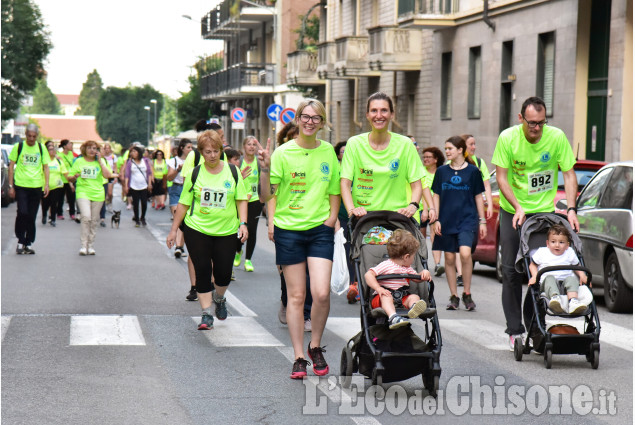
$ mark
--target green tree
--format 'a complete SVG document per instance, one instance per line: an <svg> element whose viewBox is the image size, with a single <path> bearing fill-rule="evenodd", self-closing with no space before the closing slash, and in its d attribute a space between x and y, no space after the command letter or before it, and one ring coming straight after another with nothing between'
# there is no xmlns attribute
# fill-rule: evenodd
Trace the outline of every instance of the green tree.
<svg viewBox="0 0 635 425"><path fill-rule="evenodd" d="M293 30L293 32L299 34L298 39L295 46L300 50L316 51L319 40L320 21L319 16L314 15L307 18L305 22L305 15L299 15L300 24L299 28ZM303 32L303 23L305 24Z"/></svg>
<svg viewBox="0 0 635 425"><path fill-rule="evenodd" d="M5 121L16 117L21 102L27 94L35 89L38 80L45 75L44 62L52 47L49 33L45 28L39 8L31 0L1 0L1 27L2 49L1 72L2 83L1 98L1 119Z"/></svg>
<svg viewBox="0 0 635 425"><path fill-rule="evenodd" d="M40 79L33 93L33 105L29 108L29 112L33 114L42 114L61 115L62 113L60 104L57 98L50 89L47 84L46 79Z"/></svg>
<svg viewBox="0 0 635 425"><path fill-rule="evenodd" d="M96 113L100 95L103 92L102 79L95 68L91 73L89 73L80 93L79 100L79 107L75 114L76 115L95 115Z"/></svg>
<svg viewBox="0 0 635 425"><path fill-rule="evenodd" d="M142 87L134 87L130 86L123 88L107 87L100 97L96 113L97 131L103 140L110 139L128 148L133 141L147 141L148 137L147 133L148 117L144 106L151 106L150 99L157 99L157 115L162 111L163 101L161 94L147 83ZM152 112L149 120L152 125Z"/></svg>
<svg viewBox="0 0 635 425"><path fill-rule="evenodd" d="M181 131L178 124L177 109L177 102L176 100L164 95L163 102L164 100L164 106L163 108L157 124L157 129L160 133L175 136Z"/></svg>
<svg viewBox="0 0 635 425"><path fill-rule="evenodd" d="M178 110L178 120L179 126L182 131L193 129L196 122L201 119L210 117L209 102L201 98L200 87L200 79L196 76L191 76L188 78L190 85L190 91L186 93L182 93L182 96L177 100Z"/></svg>

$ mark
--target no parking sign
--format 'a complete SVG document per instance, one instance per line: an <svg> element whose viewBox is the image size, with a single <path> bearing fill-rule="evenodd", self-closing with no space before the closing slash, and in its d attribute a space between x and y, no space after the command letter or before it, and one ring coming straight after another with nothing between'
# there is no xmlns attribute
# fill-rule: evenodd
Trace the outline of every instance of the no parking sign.
<svg viewBox="0 0 635 425"><path fill-rule="evenodd" d="M283 124L287 124L295 119L295 110L292 108L285 108L280 114L280 119Z"/></svg>
<svg viewBox="0 0 635 425"><path fill-rule="evenodd" d="M244 109L238 107L231 110L231 120L236 123L239 123L244 122L245 116L246 114Z"/></svg>

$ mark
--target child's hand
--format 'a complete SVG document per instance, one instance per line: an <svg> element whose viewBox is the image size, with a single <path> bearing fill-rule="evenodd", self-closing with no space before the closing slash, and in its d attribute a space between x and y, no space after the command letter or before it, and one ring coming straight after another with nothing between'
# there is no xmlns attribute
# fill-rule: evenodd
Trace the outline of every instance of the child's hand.
<svg viewBox="0 0 635 425"><path fill-rule="evenodd" d="M529 279L528 285L532 285L536 283L536 278L537 277L533 276Z"/></svg>
<svg viewBox="0 0 635 425"><path fill-rule="evenodd" d="M427 270L423 270L421 273L421 280L424 281L430 281L431 279L431 275L429 271Z"/></svg>
<svg viewBox="0 0 635 425"><path fill-rule="evenodd" d="M383 287L381 287L377 290L377 294L381 297L385 296L388 297L392 298L392 293L387 289Z"/></svg>
<svg viewBox="0 0 635 425"><path fill-rule="evenodd" d="M586 273L583 273L580 277L580 283L586 285L588 280L588 275L587 277Z"/></svg>

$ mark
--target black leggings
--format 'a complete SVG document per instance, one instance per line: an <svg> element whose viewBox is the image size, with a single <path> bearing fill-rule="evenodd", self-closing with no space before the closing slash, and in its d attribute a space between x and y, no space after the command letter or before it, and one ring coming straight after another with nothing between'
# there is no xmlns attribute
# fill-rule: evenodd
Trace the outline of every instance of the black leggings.
<svg viewBox="0 0 635 425"><path fill-rule="evenodd" d="M63 216L64 195L65 193L67 201L69 208L69 215L75 215L76 211L75 205L76 203L76 196L75 192L71 187L71 183L64 183L64 192L61 197L58 204L57 208L57 215Z"/></svg>
<svg viewBox="0 0 635 425"><path fill-rule="evenodd" d="M56 216L58 209L58 203L63 200L64 192L64 188L60 187L49 191L48 197L42 197L42 209L43 221L46 221L47 215L50 211L50 217L51 222L56 222Z"/></svg>
<svg viewBox="0 0 635 425"><path fill-rule="evenodd" d="M139 190L131 189L128 190L129 194L132 198L133 210L135 222L137 220L145 219L147 209L148 197L148 192L147 188ZM139 214L139 202L141 202L141 217Z"/></svg>
<svg viewBox="0 0 635 425"><path fill-rule="evenodd" d="M248 235L245 259L250 260L252 256L255 249L257 233L258 222L262 209L263 204L260 201L248 202L248 214L247 219ZM238 251L242 250L243 244L240 241L237 250Z"/></svg>
<svg viewBox="0 0 635 425"><path fill-rule="evenodd" d="M227 236L210 236L199 232L189 227L183 223L183 230L185 242L191 259L194 266L196 279L196 288L198 293L209 293L212 289L211 277L213 272L215 284L220 287L228 286L231 280L231 276L235 251L235 247L237 243L237 237L235 233Z"/></svg>

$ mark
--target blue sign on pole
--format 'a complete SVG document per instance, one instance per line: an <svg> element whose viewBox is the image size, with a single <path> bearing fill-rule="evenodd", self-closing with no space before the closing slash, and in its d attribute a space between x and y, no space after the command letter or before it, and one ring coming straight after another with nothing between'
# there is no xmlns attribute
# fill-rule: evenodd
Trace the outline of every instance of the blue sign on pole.
<svg viewBox="0 0 635 425"><path fill-rule="evenodd" d="M287 124L292 121L295 117L295 110L292 108L286 108L281 112L280 117L280 119L283 124Z"/></svg>
<svg viewBox="0 0 635 425"><path fill-rule="evenodd" d="M267 109L267 116L271 121L276 122L280 120L280 113L283 109L282 105L276 104L275 103L270 105Z"/></svg>

